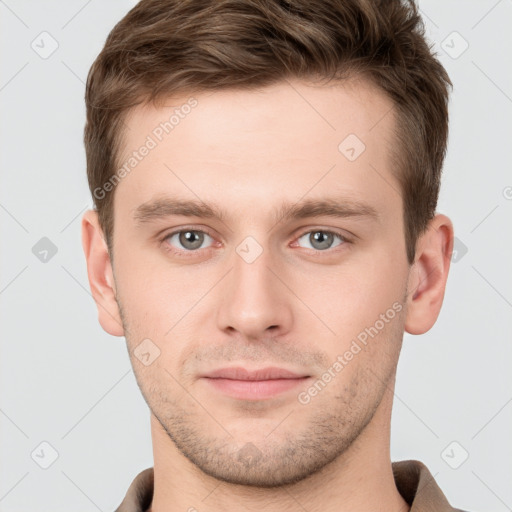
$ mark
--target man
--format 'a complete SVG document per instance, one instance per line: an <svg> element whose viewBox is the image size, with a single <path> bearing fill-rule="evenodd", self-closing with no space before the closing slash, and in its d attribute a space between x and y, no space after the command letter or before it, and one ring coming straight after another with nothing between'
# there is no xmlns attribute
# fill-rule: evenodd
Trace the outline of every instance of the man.
<svg viewBox="0 0 512 512"><path fill-rule="evenodd" d="M416 5L407 2L234 0L143 0L115 26L89 73L86 92L87 122L85 133L89 184L96 206L82 218L82 238L91 288L103 329L114 336L125 336L136 379L150 410L154 466L138 474L117 511L247 511L252 510L393 511L454 511L425 465L418 461L390 462L390 421L396 369L404 333L423 334L434 325L442 305L453 243L453 225L447 216L435 213L448 130L448 76L427 45Z"/></svg>

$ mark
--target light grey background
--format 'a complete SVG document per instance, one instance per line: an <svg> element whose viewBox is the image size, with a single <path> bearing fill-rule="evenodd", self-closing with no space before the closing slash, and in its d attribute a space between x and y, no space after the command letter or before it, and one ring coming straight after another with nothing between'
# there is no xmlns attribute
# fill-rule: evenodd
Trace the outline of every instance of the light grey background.
<svg viewBox="0 0 512 512"><path fill-rule="evenodd" d="M107 511L116 509L136 473L152 465L148 409L135 382L123 338L111 337L101 329L89 288L80 236L81 214L92 205L87 186L82 138L84 122L84 82L89 68L112 27L136 2L88 0L54 1L0 0L1 73L0 78L0 172L1 271L0 275L1 383L0 410L1 445L0 504L1 511ZM425 0L420 3L428 31L453 82L450 139L438 211L449 215L455 224L458 252L451 269L444 305L436 326L424 336L406 335L398 371L392 426L391 460L418 459L425 463L453 505L476 512L512 510L512 401L511 368L512 286L511 259L512 179L510 160L512 99L511 52L512 1L508 0L465 1ZM57 247L57 253L44 264L31 250L45 236ZM39 466L52 462L52 448L41 443L49 443L59 456L47 470Z"/></svg>

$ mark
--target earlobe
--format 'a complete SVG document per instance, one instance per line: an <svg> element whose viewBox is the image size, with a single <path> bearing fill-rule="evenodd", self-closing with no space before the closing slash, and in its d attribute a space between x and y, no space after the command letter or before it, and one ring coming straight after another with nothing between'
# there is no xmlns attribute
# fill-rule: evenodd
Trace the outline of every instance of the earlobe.
<svg viewBox="0 0 512 512"><path fill-rule="evenodd" d="M409 275L405 329L409 334L422 334L430 330L437 320L443 301L446 284L448 276L453 246L453 225L448 217L438 213L429 223L428 228L418 241L415 261L411 268Z"/></svg>
<svg viewBox="0 0 512 512"><path fill-rule="evenodd" d="M103 330L114 336L123 336L124 332L117 302L115 284L110 257L99 222L97 210L87 210L82 217L82 244L86 260L88 277L91 291L98 310L98 318Z"/></svg>

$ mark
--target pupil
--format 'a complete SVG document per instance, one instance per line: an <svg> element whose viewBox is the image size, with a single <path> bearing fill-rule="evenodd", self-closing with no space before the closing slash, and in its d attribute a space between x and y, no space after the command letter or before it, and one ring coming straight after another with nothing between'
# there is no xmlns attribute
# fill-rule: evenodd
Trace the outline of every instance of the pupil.
<svg viewBox="0 0 512 512"><path fill-rule="evenodd" d="M317 231L317 232L312 233L313 241L319 245L321 246L316 248L329 248L329 244L333 241L331 240L333 236L334 235L326 233L322 231Z"/></svg>
<svg viewBox="0 0 512 512"><path fill-rule="evenodd" d="M181 240L180 241L184 247L186 247L190 249L194 249L200 247L202 243L204 235L198 233L194 231L183 232L180 236Z"/></svg>

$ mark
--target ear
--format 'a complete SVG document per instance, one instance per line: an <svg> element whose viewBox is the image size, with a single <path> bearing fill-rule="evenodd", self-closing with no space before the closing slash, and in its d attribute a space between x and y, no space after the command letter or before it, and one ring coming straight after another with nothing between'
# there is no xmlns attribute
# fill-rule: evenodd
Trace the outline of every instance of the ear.
<svg viewBox="0 0 512 512"><path fill-rule="evenodd" d="M437 320L443 301L453 247L453 226L451 220L446 215L438 214L429 223L427 229L417 242L416 247L416 257L409 273L407 303L407 311L405 325L406 332L413 334L422 334L430 330Z"/></svg>
<svg viewBox="0 0 512 512"><path fill-rule="evenodd" d="M87 264L87 270L90 288L98 310L98 319L103 329L108 333L114 336L124 336L124 331L116 298L116 293L113 272L107 246L99 222L97 210L87 210L82 217L82 244Z"/></svg>

